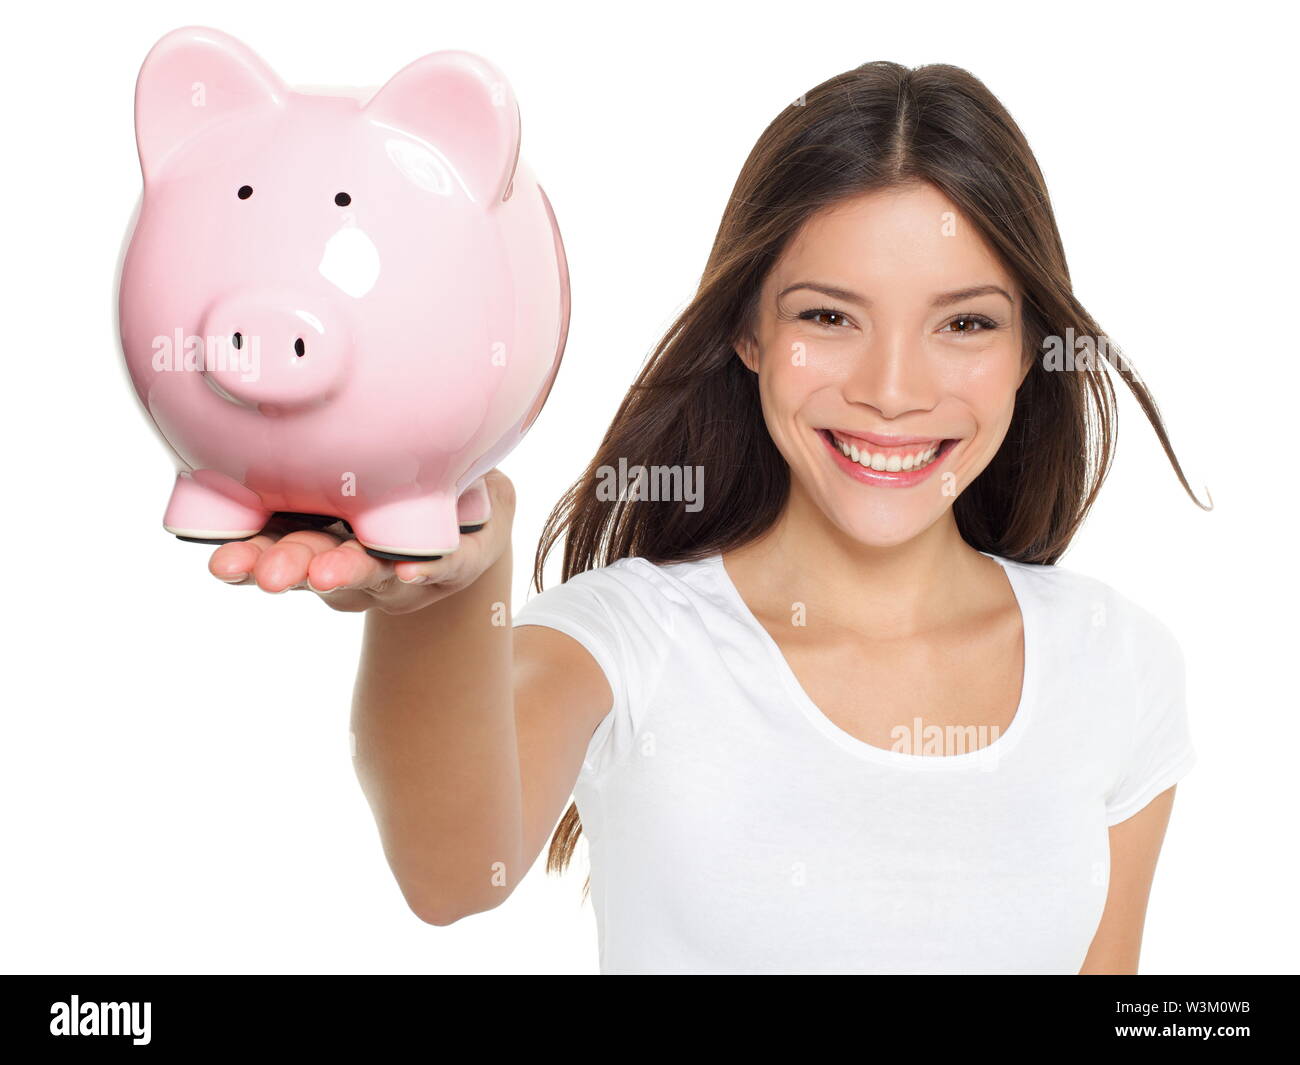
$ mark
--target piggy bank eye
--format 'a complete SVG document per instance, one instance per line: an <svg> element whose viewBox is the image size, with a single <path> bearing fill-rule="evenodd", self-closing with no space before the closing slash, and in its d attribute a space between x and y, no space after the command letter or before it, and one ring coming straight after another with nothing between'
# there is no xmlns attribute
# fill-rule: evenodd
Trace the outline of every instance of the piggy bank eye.
<svg viewBox="0 0 1300 1065"><path fill-rule="evenodd" d="M252 186L244 185L238 189L237 195L242 200L248 199L253 193Z"/></svg>
<svg viewBox="0 0 1300 1065"><path fill-rule="evenodd" d="M345 207L351 204L351 198L349 194L345 192L338 192L334 198L336 205Z"/></svg>

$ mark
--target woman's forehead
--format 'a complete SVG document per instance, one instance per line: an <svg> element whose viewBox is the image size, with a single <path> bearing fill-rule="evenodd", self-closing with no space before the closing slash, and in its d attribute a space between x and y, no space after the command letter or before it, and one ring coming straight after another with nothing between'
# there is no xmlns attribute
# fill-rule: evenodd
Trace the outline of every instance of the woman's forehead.
<svg viewBox="0 0 1300 1065"><path fill-rule="evenodd" d="M946 292L985 283L996 283L1014 292L1014 280L979 232L953 202L933 185L915 184L862 194L814 213L789 243L768 281L778 291L806 277L816 277L826 284L882 297L891 292Z"/></svg>

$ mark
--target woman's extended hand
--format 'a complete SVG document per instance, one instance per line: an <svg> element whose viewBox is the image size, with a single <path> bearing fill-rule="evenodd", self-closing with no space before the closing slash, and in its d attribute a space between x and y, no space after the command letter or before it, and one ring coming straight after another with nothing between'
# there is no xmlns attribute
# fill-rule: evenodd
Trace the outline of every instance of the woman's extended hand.
<svg viewBox="0 0 1300 1065"><path fill-rule="evenodd" d="M515 506L514 486L504 474L494 468L484 476L491 505L490 518L478 532L461 534L458 550L432 562L397 562L371 557L340 522L321 530L304 528L276 517L256 538L218 546L209 560L209 571L225 583L256 586L275 594L299 587L316 593L329 607L351 613L374 608L394 615L413 612L469 586L502 555L509 546Z"/></svg>

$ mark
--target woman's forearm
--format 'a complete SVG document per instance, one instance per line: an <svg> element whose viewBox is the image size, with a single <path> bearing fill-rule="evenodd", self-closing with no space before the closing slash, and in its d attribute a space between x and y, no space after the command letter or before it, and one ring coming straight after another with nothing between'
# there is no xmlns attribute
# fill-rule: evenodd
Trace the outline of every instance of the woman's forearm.
<svg viewBox="0 0 1300 1065"><path fill-rule="evenodd" d="M512 564L509 548L469 587L410 614L395 615L369 610L353 703L354 765L363 790L374 812L388 861L411 908L424 920L442 924L501 903L521 876L521 781L513 700L510 603Z"/></svg>

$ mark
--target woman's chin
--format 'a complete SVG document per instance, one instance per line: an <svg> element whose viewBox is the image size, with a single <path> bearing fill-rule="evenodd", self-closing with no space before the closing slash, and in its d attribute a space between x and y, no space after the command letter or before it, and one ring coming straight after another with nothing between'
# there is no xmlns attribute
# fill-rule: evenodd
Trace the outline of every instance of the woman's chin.
<svg viewBox="0 0 1300 1065"><path fill-rule="evenodd" d="M814 513L813 522L817 520L816 512L820 512L820 519L850 539L867 547L890 548L905 544L924 533L951 510L952 499L938 497L924 488L900 491L863 486L855 482L839 483L837 479L828 483L822 470L802 482L807 488L801 495Z"/></svg>
<svg viewBox="0 0 1300 1065"><path fill-rule="evenodd" d="M883 549L897 547L914 539L931 527L940 515L935 513L915 513L908 509L887 508L870 514L863 514L859 505L852 513L842 510L832 520L848 537L864 546Z"/></svg>

